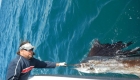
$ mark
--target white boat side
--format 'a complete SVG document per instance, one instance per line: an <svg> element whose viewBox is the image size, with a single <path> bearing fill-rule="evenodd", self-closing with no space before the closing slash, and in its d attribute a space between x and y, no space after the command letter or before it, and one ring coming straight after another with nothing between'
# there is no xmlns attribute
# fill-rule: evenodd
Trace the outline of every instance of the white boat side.
<svg viewBox="0 0 140 80"><path fill-rule="evenodd" d="M57 79L62 80L140 80L139 78L120 78L106 77L101 77L87 76L73 76L59 75L36 75L38 76L33 76L28 79L29 80L59 80Z"/></svg>

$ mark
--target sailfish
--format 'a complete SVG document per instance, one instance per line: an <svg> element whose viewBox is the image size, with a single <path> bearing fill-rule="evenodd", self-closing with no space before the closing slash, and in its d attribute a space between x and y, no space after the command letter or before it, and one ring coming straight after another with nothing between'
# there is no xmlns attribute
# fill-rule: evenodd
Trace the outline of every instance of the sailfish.
<svg viewBox="0 0 140 80"><path fill-rule="evenodd" d="M97 40L99 39L95 39L93 45L93 46L90 50L86 58L79 63L74 65L76 70L77 70L84 73L111 73L128 74L132 74L138 76L140 79L140 54L139 50L140 52L140 47L137 47L133 49L128 49L130 50L123 49L131 45L132 44L134 43L131 41L127 43L125 43L121 41L116 42L111 44L109 43L102 44Z"/></svg>

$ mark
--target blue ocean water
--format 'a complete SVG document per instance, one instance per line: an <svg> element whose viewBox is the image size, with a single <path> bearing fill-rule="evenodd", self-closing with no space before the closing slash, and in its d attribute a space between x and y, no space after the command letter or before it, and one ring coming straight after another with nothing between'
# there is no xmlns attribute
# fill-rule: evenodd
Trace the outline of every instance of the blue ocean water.
<svg viewBox="0 0 140 80"><path fill-rule="evenodd" d="M57 62L67 62L68 64L72 64L79 63L82 59L86 57L92 45L92 41L97 38L103 43L112 43L121 40L125 42L132 41L135 43L128 48L132 48L140 46L140 4L139 6L140 0L0 0L0 57L0 80L5 80L5 76L7 71L7 67L9 63L16 55L20 42L26 40L30 41L35 47L36 58L46 61L47 60ZM59 67L61 68L49 69L34 69L31 73L31 75L46 74L53 74L72 75L87 76L85 75L96 76L119 77L134 78L132 77L138 78L133 75L111 74L113 73L105 74L84 74L77 71L70 67Z"/></svg>

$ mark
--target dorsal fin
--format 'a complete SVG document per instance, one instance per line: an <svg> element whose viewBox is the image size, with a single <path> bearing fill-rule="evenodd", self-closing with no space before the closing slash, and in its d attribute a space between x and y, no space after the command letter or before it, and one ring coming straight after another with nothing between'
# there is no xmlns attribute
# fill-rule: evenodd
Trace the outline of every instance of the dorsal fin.
<svg viewBox="0 0 140 80"><path fill-rule="evenodd" d="M90 51L88 55L88 57L94 56L98 54L98 53L102 48L101 44L100 43L97 39L95 39L93 45L93 46Z"/></svg>
<svg viewBox="0 0 140 80"><path fill-rule="evenodd" d="M123 43L122 41L119 41L115 43L109 44L111 43L102 44L97 40L99 39L95 39L93 45L93 46L90 50L88 56L88 57L95 56L114 56L118 55L118 51L121 51L122 52L122 54L126 51L122 51L121 50L126 47L132 44L132 41L127 43ZM130 53L130 51L127 52Z"/></svg>

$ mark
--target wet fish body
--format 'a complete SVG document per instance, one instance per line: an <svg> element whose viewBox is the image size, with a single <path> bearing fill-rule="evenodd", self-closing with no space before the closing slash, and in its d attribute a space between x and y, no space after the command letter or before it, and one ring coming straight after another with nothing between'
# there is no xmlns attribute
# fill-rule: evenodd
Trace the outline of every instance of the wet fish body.
<svg viewBox="0 0 140 80"><path fill-rule="evenodd" d="M136 60L136 56L134 59L132 56L130 60L130 57L128 61L128 58L119 58L119 59L117 58L115 59L111 57L112 58L108 57L104 57L96 56L94 58L93 56L91 60L87 60L87 62L85 62L78 64L75 65L76 68L75 69L81 72L86 73L113 73L128 74L132 74L136 75L140 77L140 59L138 56Z"/></svg>

